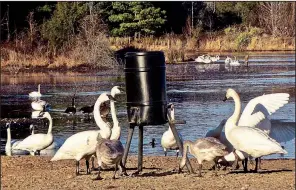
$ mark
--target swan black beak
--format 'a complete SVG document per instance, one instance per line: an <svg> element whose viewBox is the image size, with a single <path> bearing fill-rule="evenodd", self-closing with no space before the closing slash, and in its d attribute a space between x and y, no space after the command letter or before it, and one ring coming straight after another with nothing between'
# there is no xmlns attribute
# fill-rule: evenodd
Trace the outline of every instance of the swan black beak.
<svg viewBox="0 0 296 190"><path fill-rule="evenodd" d="M226 95L225 98L224 97L223 101L224 103L227 99Z"/></svg>
<svg viewBox="0 0 296 190"><path fill-rule="evenodd" d="M112 101L117 102L117 101L113 96L108 94L109 95L107 95L110 101Z"/></svg>

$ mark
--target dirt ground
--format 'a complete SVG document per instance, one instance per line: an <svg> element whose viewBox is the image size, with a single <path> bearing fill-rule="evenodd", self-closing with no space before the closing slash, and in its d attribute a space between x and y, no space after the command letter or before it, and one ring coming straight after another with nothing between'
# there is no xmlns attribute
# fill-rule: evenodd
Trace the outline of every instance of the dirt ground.
<svg viewBox="0 0 296 190"><path fill-rule="evenodd" d="M242 167L236 171L227 170L218 172L218 176L214 176L214 172L208 170L211 164L207 163L204 164L202 172L203 177L197 177L197 174L188 174L184 167L184 173L178 174L176 170L180 159L173 157L150 157L144 156L143 173L136 177L122 177L118 176L114 181L112 178L113 170L102 171L101 175L104 179L100 181L94 181L97 172L93 171L91 175L85 175L85 162L83 161L81 165L81 176L75 176L75 161L70 160L51 162L49 157L17 156L11 157L1 156L1 189L6 190L28 189L30 190L53 189L55 190L60 189L82 190L93 189L184 189L252 189L286 189L295 189L295 160L262 160L262 169L257 173L243 173ZM130 157L127 162L128 174L132 173L136 170L137 162L137 157ZM192 166L197 172L197 163L195 159L191 159Z"/></svg>

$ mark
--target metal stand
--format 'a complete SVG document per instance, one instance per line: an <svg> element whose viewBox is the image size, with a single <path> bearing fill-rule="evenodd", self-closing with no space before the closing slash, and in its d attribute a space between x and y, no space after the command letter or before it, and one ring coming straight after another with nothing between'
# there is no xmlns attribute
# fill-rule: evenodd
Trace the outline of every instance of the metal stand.
<svg viewBox="0 0 296 190"><path fill-rule="evenodd" d="M125 147L124 154L122 159L122 163L124 167L126 164L128 154L132 138L135 126L137 126L138 119L139 113L137 109L134 113L134 114L132 117L133 123L130 123L129 129L128 132L128 136L127 141ZM141 171L142 173L143 165L142 167L143 159L143 125L139 125L139 129L138 148L138 166L137 171L133 174L139 174ZM168 115L169 123L170 126L172 130L174 136L176 140L180 151L183 156L183 144L179 137L178 133L175 127L175 121L171 119L170 115ZM190 173L194 173L194 172L191 165L189 160L186 155L186 166L189 172Z"/></svg>
<svg viewBox="0 0 296 190"><path fill-rule="evenodd" d="M128 132L128 136L127 141L125 147L124 154L122 160L123 165L125 166L129 150L133 134L135 126L136 125L130 124Z"/></svg>

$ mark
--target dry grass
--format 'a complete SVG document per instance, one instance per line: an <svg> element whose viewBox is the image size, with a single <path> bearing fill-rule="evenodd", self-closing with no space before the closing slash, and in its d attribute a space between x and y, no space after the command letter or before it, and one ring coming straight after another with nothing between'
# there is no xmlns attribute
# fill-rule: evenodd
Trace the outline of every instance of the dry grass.
<svg viewBox="0 0 296 190"><path fill-rule="evenodd" d="M60 68L69 69L85 66L91 68L107 67L112 68L118 64L113 55L113 51L121 49L125 47L132 46L138 49L144 49L148 51L164 51L166 58L166 62L171 63L181 62L187 59L190 53L201 51L213 52L234 51L274 51L278 50L285 51L295 51L295 41L293 37L274 37L263 34L261 29L250 27L230 27L224 30L224 33L212 33L211 36L204 34L202 37L199 30L195 36L169 34L159 37L153 37L151 36L138 38L126 37L114 37L106 38L104 30L101 30L100 23L94 23L90 22L91 19L86 18L82 24L80 34L74 37L65 50L55 56L50 56L47 46L41 45L34 49L28 52L25 38L17 39L14 47L6 48L2 48L1 55L1 68L5 71L16 74L20 70L24 68L44 67L45 68L56 69Z"/></svg>

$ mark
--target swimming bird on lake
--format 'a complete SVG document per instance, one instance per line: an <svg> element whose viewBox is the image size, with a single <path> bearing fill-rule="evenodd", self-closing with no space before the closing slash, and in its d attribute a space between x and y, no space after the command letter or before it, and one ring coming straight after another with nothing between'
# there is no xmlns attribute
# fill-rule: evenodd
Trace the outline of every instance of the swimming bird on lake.
<svg viewBox="0 0 296 190"><path fill-rule="evenodd" d="M76 175L79 175L79 162L82 158L86 160L87 174L90 174L89 161L92 155L94 155L96 151L96 147L98 134L103 138L109 139L111 135L111 128L109 123L104 122L101 117L100 110L100 105L104 102L108 101L112 99L113 100L112 96L106 93L102 93L98 98L94 106L94 115L95 121L100 130L92 130L80 132L73 135L68 138L61 147L56 153L54 157L50 160L53 161L68 159L72 159L76 160Z"/></svg>
<svg viewBox="0 0 296 190"><path fill-rule="evenodd" d="M287 151L283 149L279 143L268 135L267 133L271 128L270 121L266 118L288 102L289 98L289 94L283 93L272 94L264 95L260 97L253 99L251 104L249 103L246 107L244 111L240 117L241 108L241 104L239 95L232 89L228 89L225 97L225 101L230 98L233 98L235 103L235 109L233 114L227 121L225 125L225 134L228 141L233 145L234 149L234 154L236 150L242 152L242 155L246 154L256 160L256 166L254 172L257 172L258 167L258 158L264 156L277 153L282 154L287 154ZM235 153L235 166L237 165L238 157ZM260 129L255 126L261 125Z"/></svg>
<svg viewBox="0 0 296 190"><path fill-rule="evenodd" d="M29 93L29 97L34 98L39 98L43 95L40 93L40 84L38 84L38 91L34 91Z"/></svg>
<svg viewBox="0 0 296 190"><path fill-rule="evenodd" d="M176 155L178 158L179 152L179 148L177 144L176 140L170 127L170 125L168 129L168 130L163 133L161 140L161 144L164 150L165 154L166 157L167 155L167 150L176 150ZM172 104L168 104L168 111L173 122L175 119L175 112L174 105ZM182 141L182 137L181 134L178 133L179 136L181 141Z"/></svg>
<svg viewBox="0 0 296 190"><path fill-rule="evenodd" d="M179 172L181 172L186 163L186 158L188 149L189 147L189 153L191 154L197 159L199 167L199 172L198 176L201 177L201 173L202 165L203 161L214 161L216 166L218 158L225 156L224 155L228 154L228 151L226 150L226 146L221 143L220 141L215 138L211 137L208 137L204 138L198 139L194 142L190 141L184 141L183 144L183 154L182 159L179 166ZM216 168L215 166L215 175L217 175Z"/></svg>
<svg viewBox="0 0 296 190"><path fill-rule="evenodd" d="M46 148L40 151L40 155L45 156L53 156L58 149L60 148L63 143L64 142L55 140L55 137L54 140L52 144ZM35 132L35 127L33 124L31 125L30 126L32 136Z"/></svg>
<svg viewBox="0 0 296 190"><path fill-rule="evenodd" d="M72 106L68 107L65 111L65 113L72 114L73 116L76 112L75 99L76 99L75 95L76 95L75 93L74 96L72 98Z"/></svg>
<svg viewBox="0 0 296 190"><path fill-rule="evenodd" d="M201 55L203 56L200 56L194 60L197 62L206 63L211 63L212 61L210 57L211 56L205 55Z"/></svg>
<svg viewBox="0 0 296 190"><path fill-rule="evenodd" d="M18 155L26 155L30 154L29 152L25 150L19 150L14 148L23 140L16 140L12 141L11 138L11 136L10 123L6 123L7 133L7 140L5 148L5 152L7 156ZM31 129L31 126L30 127Z"/></svg>
<svg viewBox="0 0 296 190"><path fill-rule="evenodd" d="M242 64L240 63L239 62L236 58L236 56L234 60L231 60L233 59L227 56L227 58L225 60L225 65L235 66L239 66Z"/></svg>
<svg viewBox="0 0 296 190"><path fill-rule="evenodd" d="M48 109L49 105L46 101L42 100L35 100L37 101L33 101L31 104L32 109L36 111L42 111L46 110L47 107Z"/></svg>
<svg viewBox="0 0 296 190"><path fill-rule="evenodd" d="M26 150L30 152L35 155L37 152L40 156L40 151L46 148L52 144L53 143L52 126L52 119L49 113L47 112L40 112L40 113L39 117L43 118L47 118L49 121L49 125L47 134L43 134L41 133L37 134L33 134L29 136L19 143L15 148L15 149Z"/></svg>
<svg viewBox="0 0 296 190"><path fill-rule="evenodd" d="M220 60L220 59L219 55L214 56L216 57L210 57L210 59L212 62L216 62L216 61Z"/></svg>
<svg viewBox="0 0 296 190"><path fill-rule="evenodd" d="M88 114L88 115L93 112L94 109L94 105L90 106L85 106L79 109L79 111L83 113L84 114Z"/></svg>

